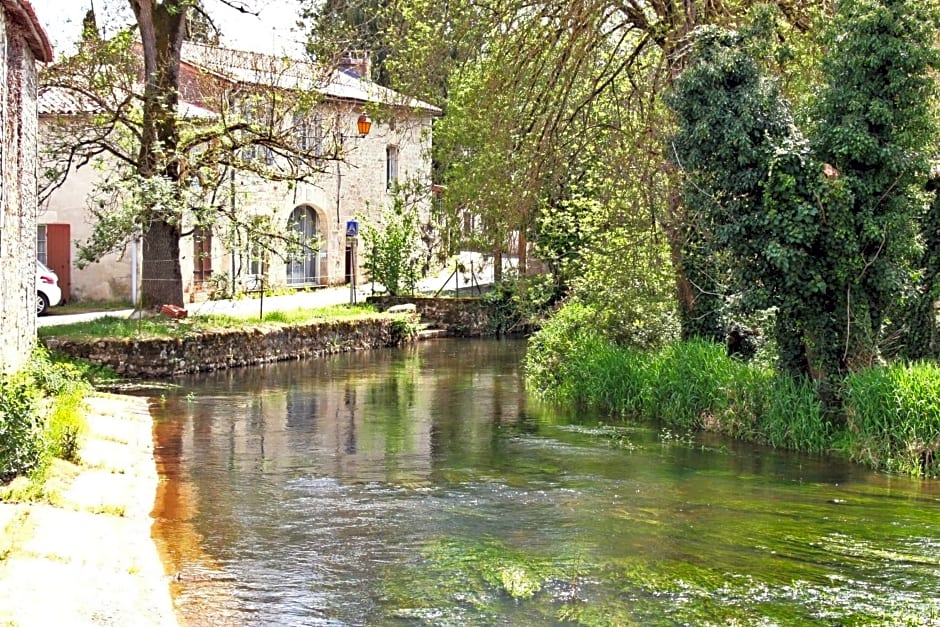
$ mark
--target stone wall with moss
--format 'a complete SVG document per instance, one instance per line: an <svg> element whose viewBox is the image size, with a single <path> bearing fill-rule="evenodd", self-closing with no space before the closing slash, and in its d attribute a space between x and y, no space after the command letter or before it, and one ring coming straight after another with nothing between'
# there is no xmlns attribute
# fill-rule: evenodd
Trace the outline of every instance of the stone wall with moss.
<svg viewBox="0 0 940 627"><path fill-rule="evenodd" d="M160 378L180 374L225 369L280 361L300 359L350 351L387 347L414 341L416 337L413 323L405 317L382 316L377 318L318 322L305 325L276 327L253 327L233 329L219 329L211 332L191 333L179 338L70 339L53 337L42 340L50 350L109 366L122 376L132 378Z"/></svg>
<svg viewBox="0 0 940 627"><path fill-rule="evenodd" d="M368 297L367 301L381 310L386 310L392 306L404 304L414 304L422 322L445 330L451 335L461 337L475 337L496 335L499 331L498 313L495 306L479 298L445 298L394 296Z"/></svg>

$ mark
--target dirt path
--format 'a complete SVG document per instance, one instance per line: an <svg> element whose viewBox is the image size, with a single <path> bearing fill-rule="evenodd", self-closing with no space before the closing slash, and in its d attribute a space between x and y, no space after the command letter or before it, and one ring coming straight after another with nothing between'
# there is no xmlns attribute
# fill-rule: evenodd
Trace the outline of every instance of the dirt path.
<svg viewBox="0 0 940 627"><path fill-rule="evenodd" d="M56 505L42 504L0 505L0 625L33 626L177 626L167 576L151 536L152 512L158 479L153 456L152 423L145 399L120 396L95 396L89 399L88 423L91 431L83 443L80 466L61 464L54 470L56 492L51 500Z"/></svg>

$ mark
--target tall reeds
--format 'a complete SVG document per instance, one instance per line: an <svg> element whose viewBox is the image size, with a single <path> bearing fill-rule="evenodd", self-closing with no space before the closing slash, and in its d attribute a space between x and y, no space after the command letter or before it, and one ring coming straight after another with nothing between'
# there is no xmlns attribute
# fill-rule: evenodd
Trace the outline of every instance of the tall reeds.
<svg viewBox="0 0 940 627"><path fill-rule="evenodd" d="M724 346L704 341L677 342L652 353L614 345L592 327L585 311L575 311L560 326L551 326L534 336L526 359L526 374L530 387L550 399L584 405L628 418L660 422L675 430L709 430L770 446L814 453L837 452L881 470L931 476L940 474L940 367L930 363L902 364L873 368L850 375L843 384L844 416L832 416L823 411L814 382L777 375L772 369L727 357Z"/></svg>

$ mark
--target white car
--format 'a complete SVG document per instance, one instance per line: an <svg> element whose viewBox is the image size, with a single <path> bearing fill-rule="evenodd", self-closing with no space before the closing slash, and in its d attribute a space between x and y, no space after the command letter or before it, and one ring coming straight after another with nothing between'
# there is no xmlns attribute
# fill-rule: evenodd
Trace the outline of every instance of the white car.
<svg viewBox="0 0 940 627"><path fill-rule="evenodd" d="M37 312L37 315L42 316L48 312L49 307L60 304L62 294L58 284L58 278L56 274L41 262L37 260L36 265Z"/></svg>

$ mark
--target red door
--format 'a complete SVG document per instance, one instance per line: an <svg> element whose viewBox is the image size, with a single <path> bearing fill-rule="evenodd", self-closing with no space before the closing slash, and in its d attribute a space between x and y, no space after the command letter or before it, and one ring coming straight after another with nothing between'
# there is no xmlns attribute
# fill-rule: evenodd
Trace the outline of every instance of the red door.
<svg viewBox="0 0 940 627"><path fill-rule="evenodd" d="M70 224L47 224L47 266L58 275L58 284L62 292L62 302L68 302L70 298L71 268L70 255Z"/></svg>

